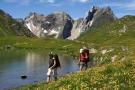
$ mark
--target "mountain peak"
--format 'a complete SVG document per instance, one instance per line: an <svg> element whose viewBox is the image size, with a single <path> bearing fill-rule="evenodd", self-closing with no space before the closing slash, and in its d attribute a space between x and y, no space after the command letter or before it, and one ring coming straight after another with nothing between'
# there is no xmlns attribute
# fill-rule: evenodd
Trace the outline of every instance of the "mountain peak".
<svg viewBox="0 0 135 90"><path fill-rule="evenodd" d="M114 20L116 20L116 18L112 11L110 7L105 7L101 8L97 6L93 6L87 13L86 17L85 17L82 19L77 20L73 20L70 16L70 15L64 12L58 11L50 14L46 16L39 14L35 12L29 14L29 16L25 18L26 25L32 33L33 32L35 36L41 37L52 36L58 38L66 38L70 37L70 39L75 39L80 36L80 34L88 30L90 30L90 28L95 28L99 27L105 23L103 22L110 22Z"/></svg>

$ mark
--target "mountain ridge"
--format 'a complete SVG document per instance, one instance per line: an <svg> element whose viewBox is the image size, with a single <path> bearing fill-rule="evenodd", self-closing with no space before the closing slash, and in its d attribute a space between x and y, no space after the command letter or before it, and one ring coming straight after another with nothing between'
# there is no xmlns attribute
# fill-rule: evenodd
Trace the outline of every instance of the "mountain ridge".
<svg viewBox="0 0 135 90"><path fill-rule="evenodd" d="M35 13L35 17L31 17L33 16L31 15L24 19L26 20L24 21L28 22L31 18L31 22L29 22L29 26L26 22L27 27L37 36L40 37L44 37L51 36L51 35L56 38L60 38L67 39L67 38L72 40L77 39L80 35L81 34L86 31L90 28L93 27L93 28L100 27L103 23L101 22L110 22L114 20L116 20L116 18L112 11L110 7L106 7L102 8L94 6L89 10L87 16L85 18L81 19L75 20L68 14L64 12L55 12L46 16L42 15L39 15ZM51 34L50 36L50 32L53 32L53 34ZM34 23L38 24L36 25L32 24ZM42 17L42 20L39 19ZM31 29L30 27L31 24ZM77 27L76 25L77 23Z"/></svg>

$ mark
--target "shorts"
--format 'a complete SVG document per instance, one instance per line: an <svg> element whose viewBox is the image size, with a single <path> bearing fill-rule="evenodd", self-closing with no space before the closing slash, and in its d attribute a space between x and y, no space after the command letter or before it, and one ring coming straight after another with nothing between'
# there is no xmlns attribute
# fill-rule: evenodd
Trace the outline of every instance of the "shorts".
<svg viewBox="0 0 135 90"><path fill-rule="evenodd" d="M81 61L80 64L80 68L87 68L87 62L85 62Z"/></svg>
<svg viewBox="0 0 135 90"><path fill-rule="evenodd" d="M57 68L50 69L49 67L47 74L47 76L51 76L53 74L54 77L57 77Z"/></svg>
<svg viewBox="0 0 135 90"><path fill-rule="evenodd" d="M49 68L47 74L47 76L50 76L52 72L52 69Z"/></svg>

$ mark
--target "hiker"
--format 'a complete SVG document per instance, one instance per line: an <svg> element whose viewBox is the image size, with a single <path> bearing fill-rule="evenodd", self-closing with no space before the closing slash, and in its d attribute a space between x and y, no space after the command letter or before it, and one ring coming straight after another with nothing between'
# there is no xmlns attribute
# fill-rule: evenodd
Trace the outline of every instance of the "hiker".
<svg viewBox="0 0 135 90"><path fill-rule="evenodd" d="M62 66L60 66L60 62L57 54L54 54L54 55L53 54L49 54L49 68L48 68L48 72L47 72L47 82L50 82L51 76L53 74L54 80L57 80L57 68ZM53 55L53 57L51 55ZM52 57L52 58L51 57Z"/></svg>
<svg viewBox="0 0 135 90"><path fill-rule="evenodd" d="M88 58L86 51L85 53L84 49L80 49L80 53L79 60L80 71L82 71L84 68L86 71L87 67L87 56Z"/></svg>

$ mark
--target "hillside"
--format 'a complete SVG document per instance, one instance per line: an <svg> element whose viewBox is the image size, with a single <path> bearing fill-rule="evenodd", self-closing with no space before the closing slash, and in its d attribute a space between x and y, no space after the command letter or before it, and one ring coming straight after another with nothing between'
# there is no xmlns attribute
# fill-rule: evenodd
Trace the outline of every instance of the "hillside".
<svg viewBox="0 0 135 90"><path fill-rule="evenodd" d="M114 60L113 58L115 58L115 60L127 60L125 59L132 58L130 57L134 54L135 46L134 48L135 40L135 17L133 16L125 16L119 20L112 22L114 23L107 24L103 26L102 27L91 31L86 33L87 34L82 35L79 40L83 42L86 42L90 48L93 48L97 50L98 51L96 55L97 55L98 58L96 58L97 62L102 63L106 62L106 59L109 62L113 62Z"/></svg>
<svg viewBox="0 0 135 90"><path fill-rule="evenodd" d="M24 26L23 22L20 22L14 19L8 14L6 13L2 10L0 10L0 37L7 36L33 36L33 34L26 28Z"/></svg>
<svg viewBox="0 0 135 90"><path fill-rule="evenodd" d="M60 78L58 81L54 81L48 84L40 83L32 85L30 85L15 89L16 90L35 90L33 89L43 90L47 89L48 90L88 90L92 89L97 90L95 89L108 90L113 89L117 90L122 89L131 89L135 88L135 76L134 78L135 70L135 54L134 56L135 50L135 16L126 16L112 23L109 23L105 25L100 28L90 31L87 32L79 38L76 42L79 42L88 46L93 54L91 54L92 58L91 61L96 62L97 65L91 68L86 71L73 73Z"/></svg>
<svg viewBox="0 0 135 90"><path fill-rule="evenodd" d="M11 16L7 15L1 10L0 11L0 36L3 36L12 35L16 33L11 29L11 26L10 28L11 23L15 22L11 19Z"/></svg>

